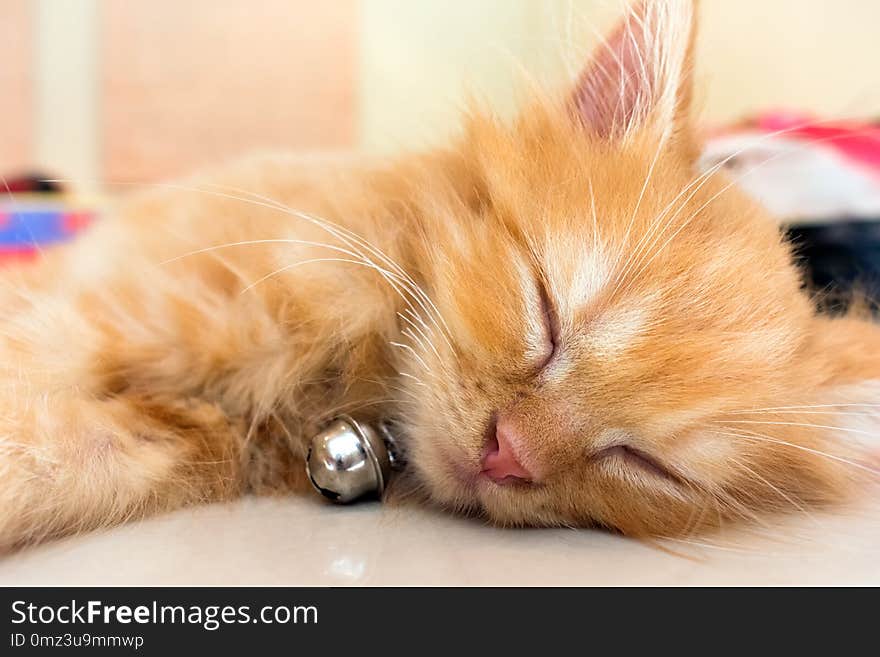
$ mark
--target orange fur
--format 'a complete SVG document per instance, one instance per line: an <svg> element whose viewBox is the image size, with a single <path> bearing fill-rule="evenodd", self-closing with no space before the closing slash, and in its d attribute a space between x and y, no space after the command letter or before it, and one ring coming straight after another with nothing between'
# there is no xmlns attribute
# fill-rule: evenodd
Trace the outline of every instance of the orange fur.
<svg viewBox="0 0 880 657"><path fill-rule="evenodd" d="M435 502L509 525L604 525L631 534L679 534L758 513L840 501L869 470L876 447L858 445L880 427L880 328L858 319L818 317L774 222L718 173L697 178L689 104L694 11L686 0L640 3L587 68L573 97L535 99L511 126L478 112L469 116L463 136L447 148L402 158L394 164L307 162L281 157L256 159L130 200L79 243L48 258L36 272L10 273L4 291L0 410L0 545L8 547L197 502L224 499L249 491L272 493L303 490L304 439L335 413L399 419L412 465L408 477ZM536 485L501 487L477 475L487 430L500 412L524 435L523 456L541 475ZM556 351L544 364L548 333L541 295L549 302Z"/></svg>

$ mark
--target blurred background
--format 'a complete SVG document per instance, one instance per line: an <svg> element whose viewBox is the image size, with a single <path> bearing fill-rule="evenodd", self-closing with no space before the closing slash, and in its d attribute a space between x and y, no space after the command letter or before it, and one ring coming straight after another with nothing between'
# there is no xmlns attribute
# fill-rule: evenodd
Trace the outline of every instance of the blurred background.
<svg viewBox="0 0 880 657"><path fill-rule="evenodd" d="M512 111L523 70L549 83L563 82L624 7L622 0L205 0L0 0L0 91L0 171L35 169L88 182L107 178L145 181L171 177L208 163L256 149L361 150L384 153L440 139L454 127L463 95L473 93L504 111ZM867 116L880 114L880 88L875 68L880 60L880 1L863 0L704 0L698 62L705 121L716 125L770 108L787 107L824 115Z"/></svg>
<svg viewBox="0 0 880 657"><path fill-rule="evenodd" d="M63 178L64 197L7 195L0 203L0 256L32 257L36 245L65 240L89 223L107 192L120 193L109 181L151 183L256 150L281 149L308 152L342 151L387 154L440 141L456 129L460 107L469 95L485 101L504 115L513 113L527 77L560 88L576 75L592 48L624 10L623 0L139 0L0 0L0 174L13 192L46 191L39 178ZM880 276L880 130L874 117L880 116L880 3L876 0L703 0L697 60L698 101L709 140L702 165L721 163L737 173L739 182L788 224L810 258L816 287Z"/></svg>

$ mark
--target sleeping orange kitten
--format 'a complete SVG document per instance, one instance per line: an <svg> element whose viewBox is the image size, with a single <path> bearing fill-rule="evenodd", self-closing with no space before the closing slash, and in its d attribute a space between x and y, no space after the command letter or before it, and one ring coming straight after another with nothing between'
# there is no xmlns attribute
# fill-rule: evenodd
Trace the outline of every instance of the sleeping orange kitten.
<svg viewBox="0 0 880 657"><path fill-rule="evenodd" d="M395 418L409 456L409 488L450 509L483 515L501 525L601 525L632 535L676 535L775 510L799 510L844 499L875 471L880 402L880 327L852 317L834 319L817 315L775 223L715 168L700 176L690 108L694 10L687 0L638 3L588 63L573 92L535 101L509 126L485 115L470 115L462 137L443 148L407 157L391 165L298 163L290 158L262 159L139 197L37 269L8 274L4 294L0 459L0 544L6 548L188 505L252 493L307 492L303 458L307 437L339 412L365 419Z"/></svg>

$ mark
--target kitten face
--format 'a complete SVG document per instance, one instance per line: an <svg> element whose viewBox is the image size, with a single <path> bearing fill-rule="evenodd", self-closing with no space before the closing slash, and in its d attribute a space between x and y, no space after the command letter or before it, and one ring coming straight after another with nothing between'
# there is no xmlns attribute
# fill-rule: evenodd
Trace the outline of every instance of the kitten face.
<svg viewBox="0 0 880 657"><path fill-rule="evenodd" d="M681 209L680 217L664 229L658 218L694 176L680 163L663 160L632 219L651 158L624 151L578 156L571 166L582 172L564 187L531 177L531 165L558 166L569 147L552 152L505 153L506 160L519 159L525 168L488 189L495 201L515 190L530 199L512 211L489 210L456 226L461 244L443 251L432 292L447 326L451 347L438 337L421 355L425 368L414 362L410 373L422 382L409 388L421 403L412 425L413 462L437 499L452 506L483 510L500 523L575 524L598 522L630 530L666 531L670 524L685 526L698 510L714 503L705 488L720 492L736 483L736 460L755 470L766 469L747 441L735 442L714 422L726 411L772 406L783 390L789 395L801 385L795 374L811 311L773 223L742 198L704 205L727 184L712 180ZM533 483L511 481L499 484L483 474L483 456L499 428ZM595 179L592 198L588 187L592 171L606 171ZM642 240L654 227L657 240Z"/></svg>
<svg viewBox="0 0 880 657"><path fill-rule="evenodd" d="M783 430L772 443L752 436L748 410L807 403L825 374L809 356L813 312L774 222L718 175L697 176L686 110L692 14L689 3L673 1L637 7L607 44L620 55L588 68L571 102L535 104L512 128L474 117L460 152L470 171L462 188L479 190L479 202L438 209L425 275L437 311L412 346L420 358L407 360L403 382L416 402L407 417L413 466L435 500L454 509L478 512L501 524L575 525L600 524L631 533L669 534L781 504L777 492L791 502L830 499L840 480L830 461L811 456L810 449L828 449L818 434L800 429L798 451L778 443L796 440ZM643 86L631 92L606 82L611 74ZM647 74L617 69L641 61Z"/></svg>

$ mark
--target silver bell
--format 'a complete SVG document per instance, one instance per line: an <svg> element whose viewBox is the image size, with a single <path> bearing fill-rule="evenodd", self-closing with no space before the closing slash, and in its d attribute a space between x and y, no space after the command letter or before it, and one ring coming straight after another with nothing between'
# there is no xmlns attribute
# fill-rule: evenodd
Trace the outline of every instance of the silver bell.
<svg viewBox="0 0 880 657"><path fill-rule="evenodd" d="M312 484L318 492L337 503L348 503L367 495L381 496L393 468L400 467L401 462L397 455L396 447L386 424L380 424L378 431L369 425L358 422L347 416L340 416L312 438L306 460L306 471Z"/></svg>

